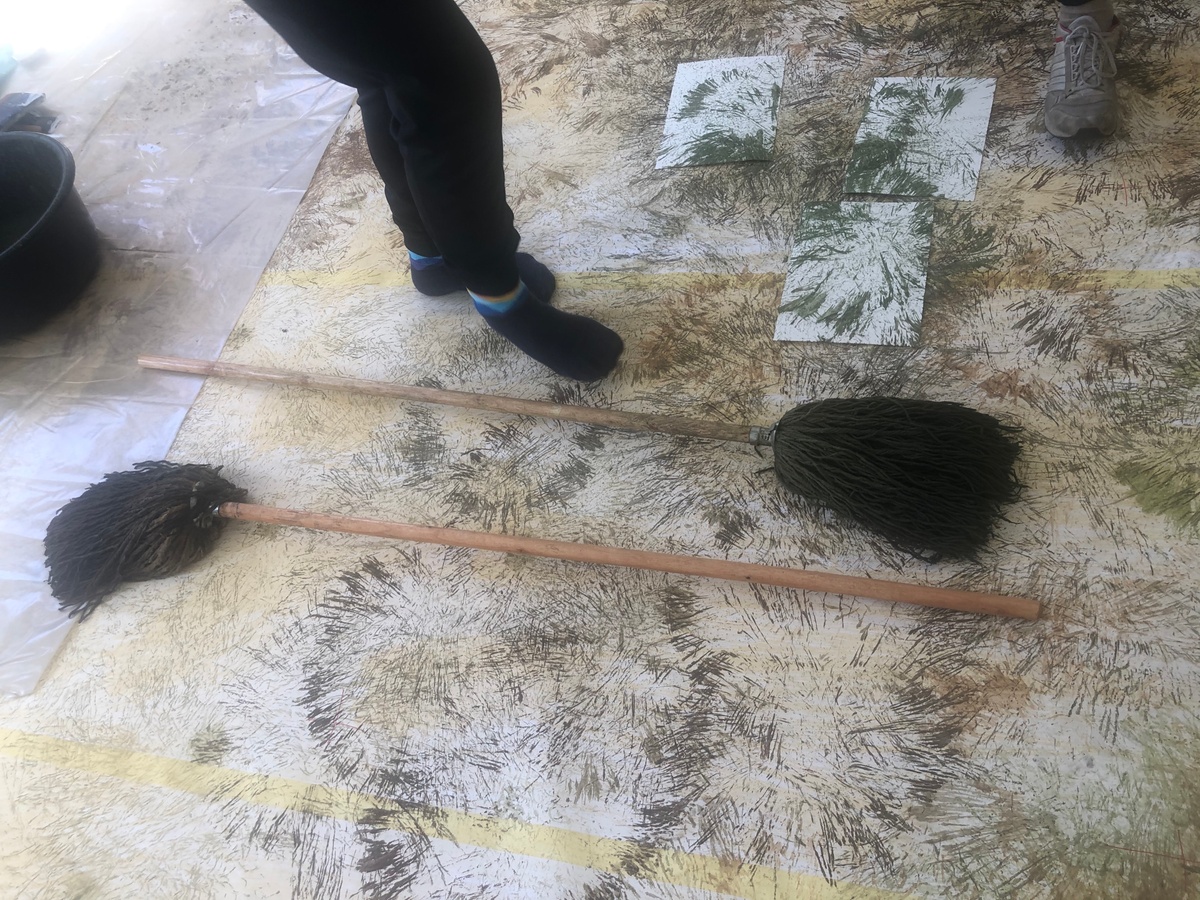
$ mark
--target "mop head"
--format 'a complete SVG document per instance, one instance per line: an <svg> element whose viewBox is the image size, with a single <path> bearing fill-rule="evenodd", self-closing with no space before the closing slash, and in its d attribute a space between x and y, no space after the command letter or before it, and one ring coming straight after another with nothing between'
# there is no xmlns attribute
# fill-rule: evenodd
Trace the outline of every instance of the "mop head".
<svg viewBox="0 0 1200 900"><path fill-rule="evenodd" d="M219 503L244 499L246 492L220 476L218 468L202 465L184 465L158 461L135 464L134 470L110 474L62 507L48 526L45 542L45 555L51 590L65 612L85 619L107 595L125 581L153 579L171 575L203 557L212 549L225 523L213 514Z"/></svg>
<svg viewBox="0 0 1200 900"><path fill-rule="evenodd" d="M885 538L899 549L931 562L946 557L974 559L990 538L1003 506L1016 499L1022 487L1012 468L1020 450L1017 427L1005 425L986 414L956 403L895 398L823 399L789 411L776 426L773 444L776 474L783 485L805 499Z"/></svg>

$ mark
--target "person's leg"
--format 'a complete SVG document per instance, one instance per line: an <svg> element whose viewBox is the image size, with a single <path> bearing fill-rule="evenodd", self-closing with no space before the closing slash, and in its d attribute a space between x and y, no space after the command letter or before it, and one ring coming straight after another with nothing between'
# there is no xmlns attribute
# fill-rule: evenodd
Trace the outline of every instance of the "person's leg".
<svg viewBox="0 0 1200 900"><path fill-rule="evenodd" d="M305 61L324 74L360 90L369 149L382 178L398 225L413 242L409 249L424 256L441 254L462 273L471 286L501 293L518 280L513 257L519 239L505 195L499 81L488 50L452 0L423 0L402 4L355 0L247 0Z"/></svg>
<svg viewBox="0 0 1200 900"><path fill-rule="evenodd" d="M1045 121L1048 132L1060 137L1071 137L1083 131L1093 130L1109 136L1117 130L1119 119L1114 52L1124 29L1114 12L1112 0L1063 0L1058 5L1056 39L1045 103Z"/></svg>
<svg viewBox="0 0 1200 900"><path fill-rule="evenodd" d="M436 297L467 290L462 274L446 264L439 248L428 234L409 187L403 157L392 133L394 121L383 87L359 87L358 104L362 114L364 133L369 152L384 185L385 197L392 212L393 220L401 230L410 259L410 267L413 284L423 294ZM556 287L556 279L549 269L528 254L517 252L516 257L517 270L521 279L541 301L550 302Z"/></svg>
<svg viewBox="0 0 1200 900"><path fill-rule="evenodd" d="M427 232L409 188L404 160L391 133L393 120L383 86L358 86L358 101L363 121L364 134L370 155L384 185L384 193L395 223L399 228L409 251L423 257L440 257L440 251Z"/></svg>
<svg viewBox="0 0 1200 900"><path fill-rule="evenodd" d="M534 358L563 375L580 380L594 380L610 373L624 347L616 333L589 319L560 312L539 301L522 279L515 249L519 241L505 192L499 79L489 51L453 0L420 0L402 5L363 0L247 0L310 65L335 79L369 92L380 87L392 120L387 128L403 163L405 195L395 175L399 164L382 137L383 116L378 96L368 96L372 124L369 144L384 178L392 177L402 231L413 227L416 244L443 257L445 264L458 274L490 326ZM407 221L404 205L410 197L423 233ZM553 290L553 277L542 267L529 280L546 272L538 291ZM429 257L412 245L412 252Z"/></svg>

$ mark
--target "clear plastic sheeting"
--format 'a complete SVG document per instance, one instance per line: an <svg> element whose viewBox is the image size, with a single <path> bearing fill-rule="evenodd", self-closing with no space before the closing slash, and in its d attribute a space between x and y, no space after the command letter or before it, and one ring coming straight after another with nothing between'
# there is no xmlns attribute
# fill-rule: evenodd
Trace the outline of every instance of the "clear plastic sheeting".
<svg viewBox="0 0 1200 900"><path fill-rule="evenodd" d="M48 592L42 547L46 526L61 505L106 473L165 455L199 388L200 380L148 373L136 367L136 355L147 352L216 357L303 195L326 145L353 100L353 92L309 70L256 15L234 0L106 5L89 38L54 43L53 17L73 21L71 9L54 1L41 5L42 32L2 91L38 91L59 118L54 135L70 147L77 164L76 184L104 242L104 267L77 307L26 339L0 344L0 584L0 691L13 695L31 692L69 632L70 624ZM29 20L7 24L34 30ZM21 34L0 37L17 46Z"/></svg>

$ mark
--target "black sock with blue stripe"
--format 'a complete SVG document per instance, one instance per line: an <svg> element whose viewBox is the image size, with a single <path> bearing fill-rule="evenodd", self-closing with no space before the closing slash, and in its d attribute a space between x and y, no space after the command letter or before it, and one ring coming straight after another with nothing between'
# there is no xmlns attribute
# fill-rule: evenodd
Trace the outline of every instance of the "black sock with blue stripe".
<svg viewBox="0 0 1200 900"><path fill-rule="evenodd" d="M529 356L562 376L585 382L599 380L613 370L624 348L622 339L609 328L591 319L561 311L540 300L522 280L513 291L501 296L483 296L471 293L477 310L492 329L503 336Z"/></svg>

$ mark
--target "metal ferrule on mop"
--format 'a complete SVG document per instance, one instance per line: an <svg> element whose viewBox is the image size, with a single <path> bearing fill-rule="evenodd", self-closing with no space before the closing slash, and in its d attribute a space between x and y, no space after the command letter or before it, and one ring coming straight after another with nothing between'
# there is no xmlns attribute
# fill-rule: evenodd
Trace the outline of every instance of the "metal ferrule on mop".
<svg viewBox="0 0 1200 900"><path fill-rule="evenodd" d="M776 426L771 426L751 425L749 430L748 439L749 443L755 446L771 446L774 441Z"/></svg>

